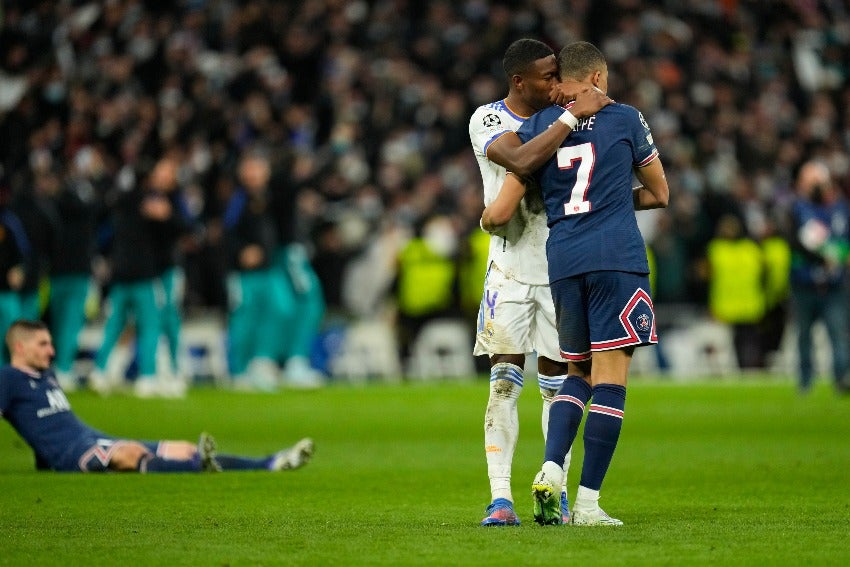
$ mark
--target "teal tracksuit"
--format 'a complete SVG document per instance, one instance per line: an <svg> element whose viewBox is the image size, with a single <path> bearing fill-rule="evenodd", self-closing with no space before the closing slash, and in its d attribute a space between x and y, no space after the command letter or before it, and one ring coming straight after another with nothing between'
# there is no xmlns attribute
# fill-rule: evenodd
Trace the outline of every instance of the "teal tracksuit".
<svg viewBox="0 0 850 567"><path fill-rule="evenodd" d="M90 290L91 280L88 273L81 274L56 274L51 279L49 311L51 319L52 332L55 350L54 366L58 372L66 373L71 371L77 354L79 334L85 324L85 305Z"/></svg>
<svg viewBox="0 0 850 567"><path fill-rule="evenodd" d="M313 343L319 332L325 311L325 304L321 284L309 261L303 246L299 244L292 244L278 248L275 254L274 269L280 279L281 301L286 302L282 312L285 318L281 321L278 327L280 350L277 357L282 363L291 357L296 356L309 358Z"/></svg>
<svg viewBox="0 0 850 567"><path fill-rule="evenodd" d="M41 290L47 279L49 266L56 253L60 235L60 221L58 212L53 201L36 193L36 189L32 188L18 194L10 205L18 216L26 233L30 250L24 262L25 268L25 277L23 287L19 290L21 306L21 317L30 320L40 320L43 310Z"/></svg>
<svg viewBox="0 0 850 567"><path fill-rule="evenodd" d="M226 242L230 271L227 281L229 314L228 320L229 362L231 372L235 377L244 373L250 361L259 358L277 360L281 351L281 330L278 323L292 318L292 306L281 271L275 268L272 261L276 245L276 236L271 212L264 196L250 196L241 188L233 196L228 203L224 218ZM243 266L241 254L250 247L260 247L263 257L261 264L256 266Z"/></svg>
<svg viewBox="0 0 850 567"><path fill-rule="evenodd" d="M50 292L49 309L52 333L56 354L53 364L59 372L66 373L71 371L77 354L79 334L86 322L86 302L92 285L90 272L95 246L95 227L98 204L96 194L87 183L77 185L72 183L62 190L54 199L59 218L59 235L50 268Z"/></svg>
<svg viewBox="0 0 850 567"><path fill-rule="evenodd" d="M142 207L145 200L160 198L144 189L136 189L120 197L113 210L114 239L110 256L113 274L108 296L110 310L104 330L103 342L95 358L97 370L105 370L111 352L132 315L135 322L139 369L139 376L152 377L156 372L156 353L161 327L161 311L165 297L161 279L162 268L157 246L160 234L173 230L173 224L180 222L175 210L167 221L153 220L142 215Z"/></svg>
<svg viewBox="0 0 850 567"><path fill-rule="evenodd" d="M20 299L18 292L10 287L8 277L10 270L23 268L24 259L29 249L29 244L19 218L12 212L4 207L0 207L0 328L5 332L13 322L21 316ZM9 359L7 348L4 343L0 348L0 362L7 363Z"/></svg>
<svg viewBox="0 0 850 567"><path fill-rule="evenodd" d="M286 303L284 318L278 322L278 332L281 338L278 359L283 365L290 357L309 357L313 343L318 335L325 312L324 296L320 281L311 265L304 246L299 243L298 188L284 171L272 180L271 202L277 238L277 246L274 257L274 268L278 271L283 287L283 299Z"/></svg>

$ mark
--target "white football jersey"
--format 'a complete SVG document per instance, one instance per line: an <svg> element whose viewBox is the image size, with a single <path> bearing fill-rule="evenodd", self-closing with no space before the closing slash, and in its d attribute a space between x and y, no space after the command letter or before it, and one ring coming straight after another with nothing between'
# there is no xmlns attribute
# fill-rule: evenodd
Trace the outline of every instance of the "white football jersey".
<svg viewBox="0 0 850 567"><path fill-rule="evenodd" d="M507 225L500 231L504 236L491 235L488 264L495 263L506 277L528 284L539 285L548 284L548 269L546 257L546 242L548 235L545 211L539 189L528 190L517 211ZM485 207L494 201L500 190L506 175L506 169L487 158L487 150L491 143L504 134L517 131L527 117L521 117L510 110L503 100L480 106L471 116L469 127L470 138L483 180Z"/></svg>

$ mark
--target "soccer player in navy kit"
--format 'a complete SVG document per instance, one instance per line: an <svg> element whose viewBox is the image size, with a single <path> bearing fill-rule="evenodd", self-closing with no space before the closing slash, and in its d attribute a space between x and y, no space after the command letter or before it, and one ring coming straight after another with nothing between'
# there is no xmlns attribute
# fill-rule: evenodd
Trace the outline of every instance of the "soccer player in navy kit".
<svg viewBox="0 0 850 567"><path fill-rule="evenodd" d="M301 467L313 454L313 440L303 439L291 447L264 458L216 455L214 441L207 435L203 434L198 445L184 441L143 442L109 436L83 423L74 413L50 366L54 351L50 334L46 325L39 321L17 320L9 328L5 338L11 354L11 364L0 368L0 413L13 427L34 451L37 469L67 472L92 472L123 471L149 473L156 472L190 472L232 470L286 470Z"/></svg>
<svg viewBox="0 0 850 567"><path fill-rule="evenodd" d="M567 365L561 359L558 347L555 310L549 289L544 244L548 230L542 203L538 198L534 203L518 203L517 210L503 229L491 235L486 274L473 355L488 355L491 364L488 401L485 416L485 450L492 500L481 526L509 526L521 524L514 510L511 488L512 459L519 434L518 400L524 385L523 370L526 354L537 354L538 384L542 399L542 425L545 438L550 404L567 374ZM545 43L531 39L520 39L509 45L502 65L510 84L506 98L479 107L470 118L469 134L482 176L485 206L496 199L508 169L518 173L531 173L553 155L571 128L556 119L535 141L523 144L515 132L528 116L551 104L550 99L569 96L562 91L554 97L557 71L555 54ZM576 101L571 110L578 116L590 116L611 100L601 93L584 87L575 91ZM561 499L564 518L570 517L565 491ZM570 467L566 457L564 464L565 470Z"/></svg>
<svg viewBox="0 0 850 567"><path fill-rule="evenodd" d="M620 103L607 106L591 117L579 120L559 106L552 106L530 117L517 132L525 142L557 120L566 121L573 129L553 158L532 176L542 191L550 230L546 245L550 285L556 310L561 355L570 363L570 373L552 402L544 462L532 485L535 521L544 525L563 523L558 500L563 474L562 466L582 420L586 404L591 400L584 435L585 454L580 483L572 512L573 525L622 525L599 508L599 491L617 443L624 413L628 369L635 347L657 342L645 247L633 210L667 206L669 192L663 169L648 126L638 110ZM578 42L565 47L559 55L560 78L567 86L585 84L607 92L607 65L603 55L590 43ZM485 211L482 222L486 229L500 208L523 196L527 190L515 176L507 176L499 201ZM643 186L632 189L633 172Z"/></svg>

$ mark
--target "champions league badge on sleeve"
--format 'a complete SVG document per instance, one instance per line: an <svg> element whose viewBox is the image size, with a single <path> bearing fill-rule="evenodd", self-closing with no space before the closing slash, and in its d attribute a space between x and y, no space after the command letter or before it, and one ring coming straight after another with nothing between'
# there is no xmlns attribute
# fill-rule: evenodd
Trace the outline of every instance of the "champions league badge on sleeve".
<svg viewBox="0 0 850 567"><path fill-rule="evenodd" d="M651 133L650 128L642 113L638 111L638 117L646 135L645 136L647 143L651 145L654 143L653 137Z"/></svg>
<svg viewBox="0 0 850 567"><path fill-rule="evenodd" d="M483 123L484 127L492 129L497 128L501 126L501 120L499 116L491 113L484 116L483 119Z"/></svg>

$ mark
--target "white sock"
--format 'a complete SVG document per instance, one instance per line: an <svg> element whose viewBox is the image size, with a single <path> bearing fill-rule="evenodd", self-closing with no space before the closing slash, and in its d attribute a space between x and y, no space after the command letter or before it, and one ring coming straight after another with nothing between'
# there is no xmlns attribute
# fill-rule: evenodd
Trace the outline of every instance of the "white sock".
<svg viewBox="0 0 850 567"><path fill-rule="evenodd" d="M556 390L540 387L540 391L542 399L542 416L541 414L543 436L545 441L547 437L549 416L552 400L558 391Z"/></svg>
<svg viewBox="0 0 850 567"><path fill-rule="evenodd" d="M554 376L554 377L538 374L538 381L540 385L540 391L543 402L542 413L542 427L544 439L544 444L547 438L549 416L552 400L560 388L553 389L548 387L544 387L543 384L552 385L559 381L563 383L567 376ZM568 471L571 460L571 448L565 458L563 469L563 476L562 491L567 493L567 483Z"/></svg>
<svg viewBox="0 0 850 567"><path fill-rule="evenodd" d="M511 472L512 460L519 432L519 425L517 411L517 402L522 389L523 378L522 367L509 363L498 363L491 369L489 398L485 416L485 448L492 498L504 498L513 502L511 490Z"/></svg>
<svg viewBox="0 0 850 567"><path fill-rule="evenodd" d="M543 402L542 413L542 428L545 441L547 435L548 429L549 411L551 406L552 400L557 393L566 378L566 375L550 376L538 373L538 384Z"/></svg>
<svg viewBox="0 0 850 567"><path fill-rule="evenodd" d="M574 506L574 510L589 511L596 510L599 506L598 502L601 493L597 490L590 489L580 485L578 489Z"/></svg>
<svg viewBox="0 0 850 567"><path fill-rule="evenodd" d="M563 473L564 475L562 485L562 491L566 493L567 491L567 484L568 470L570 466L571 460L572 449L570 448L565 457L563 468Z"/></svg>
<svg viewBox="0 0 850 567"><path fill-rule="evenodd" d="M553 481L554 485L556 488L563 485L563 467L552 461L546 461L543 465L541 469L545 476Z"/></svg>

